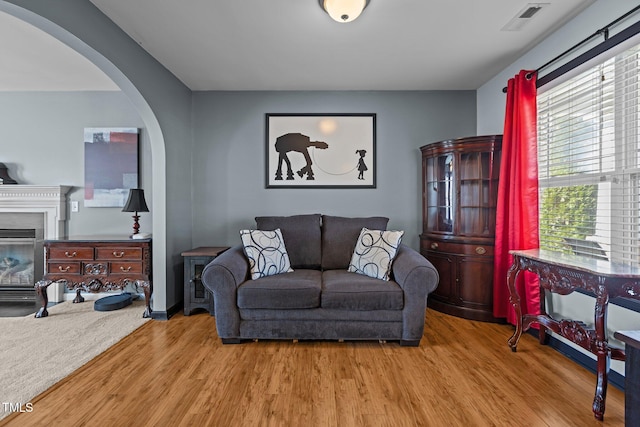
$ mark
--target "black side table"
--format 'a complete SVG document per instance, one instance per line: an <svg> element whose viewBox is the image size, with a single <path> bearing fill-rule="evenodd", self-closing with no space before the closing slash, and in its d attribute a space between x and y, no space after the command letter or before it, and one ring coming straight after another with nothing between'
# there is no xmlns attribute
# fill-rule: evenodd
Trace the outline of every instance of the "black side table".
<svg viewBox="0 0 640 427"><path fill-rule="evenodd" d="M625 343L625 351L626 355L625 366L625 425L630 426L640 424L640 331L618 331L613 334L615 338Z"/></svg>
<svg viewBox="0 0 640 427"><path fill-rule="evenodd" d="M207 310L211 315L215 314L213 297L202 283L201 278L202 271L206 265L223 252L229 247L199 247L181 253L184 258L184 315L189 316L193 310L199 308Z"/></svg>

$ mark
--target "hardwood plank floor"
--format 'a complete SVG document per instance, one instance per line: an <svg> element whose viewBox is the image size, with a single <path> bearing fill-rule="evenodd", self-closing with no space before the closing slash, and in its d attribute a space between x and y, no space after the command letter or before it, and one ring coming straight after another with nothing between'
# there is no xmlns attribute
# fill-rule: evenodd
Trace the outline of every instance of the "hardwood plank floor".
<svg viewBox="0 0 640 427"><path fill-rule="evenodd" d="M101 355L33 400L33 412L12 414L0 422L0 426L414 426L624 426L624 393L609 386L604 423L594 420L591 409L596 376L528 335L522 336L517 353L512 353L506 343L513 330L511 326L470 321L428 310L425 332L420 348L401 347L395 342L315 342L265 341L223 346L216 335L214 318L204 313L186 317L179 313L168 321L149 322Z"/></svg>

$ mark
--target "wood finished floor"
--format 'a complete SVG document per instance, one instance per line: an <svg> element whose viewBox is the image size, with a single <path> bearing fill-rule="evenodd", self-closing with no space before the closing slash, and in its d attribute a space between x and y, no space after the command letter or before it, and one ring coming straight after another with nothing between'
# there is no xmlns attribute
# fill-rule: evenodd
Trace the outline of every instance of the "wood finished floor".
<svg viewBox="0 0 640 427"><path fill-rule="evenodd" d="M522 336L517 353L512 353L506 343L513 330L511 326L470 321L428 310L425 332L419 348L400 347L396 342L315 342L265 341L223 346L216 335L214 319L204 312L187 317L179 314L168 321L149 322L101 355L33 400L33 412L12 415L0 421L1 426L415 426L624 426L624 393L609 386L604 423L593 419L591 408L596 376L528 335Z"/></svg>

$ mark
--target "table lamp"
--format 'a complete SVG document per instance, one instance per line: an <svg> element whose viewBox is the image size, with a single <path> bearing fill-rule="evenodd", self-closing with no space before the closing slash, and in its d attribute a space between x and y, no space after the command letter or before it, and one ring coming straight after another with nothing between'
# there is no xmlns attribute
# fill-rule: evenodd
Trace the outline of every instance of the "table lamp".
<svg viewBox="0 0 640 427"><path fill-rule="evenodd" d="M138 221L139 217L138 212L149 212L149 210L144 197L144 189L130 189L128 199L122 211L125 212L134 212L133 219L134 219L133 230L134 230L132 236L138 234L140 226Z"/></svg>

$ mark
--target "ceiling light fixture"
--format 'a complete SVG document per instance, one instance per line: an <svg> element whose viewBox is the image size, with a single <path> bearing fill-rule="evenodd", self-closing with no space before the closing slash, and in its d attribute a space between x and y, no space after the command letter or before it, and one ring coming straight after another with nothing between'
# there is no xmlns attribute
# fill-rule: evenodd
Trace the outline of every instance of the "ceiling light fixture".
<svg viewBox="0 0 640 427"><path fill-rule="evenodd" d="M369 0L319 0L320 6L329 14L331 18L338 22L343 23L351 22L357 18L367 6L369 4Z"/></svg>

